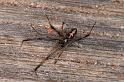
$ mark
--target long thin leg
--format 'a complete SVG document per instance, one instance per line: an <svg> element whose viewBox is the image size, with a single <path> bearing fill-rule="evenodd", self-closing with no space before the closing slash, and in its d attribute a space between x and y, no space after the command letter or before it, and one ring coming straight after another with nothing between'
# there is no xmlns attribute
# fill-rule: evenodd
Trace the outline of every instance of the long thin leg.
<svg viewBox="0 0 124 82"><path fill-rule="evenodd" d="M34 27L32 23L31 26L32 28L37 34L42 35L42 34L37 31Z"/></svg>
<svg viewBox="0 0 124 82"><path fill-rule="evenodd" d="M33 39L30 38L28 39L22 40L20 48L21 46L22 48L23 43L29 41L38 40L42 40L44 38L31 38Z"/></svg>
<svg viewBox="0 0 124 82"><path fill-rule="evenodd" d="M63 31L64 28L64 24L66 23L62 22L61 30L62 29Z"/></svg>
<svg viewBox="0 0 124 82"><path fill-rule="evenodd" d="M55 26L52 26L47 15L45 14L46 17L50 26L50 28L54 30L59 36L63 36L58 30L53 27Z"/></svg>
<svg viewBox="0 0 124 82"><path fill-rule="evenodd" d="M19 47L22 47L23 43L27 41L36 40L41 40L43 38L34 38L32 39L26 39L21 42L21 46ZM37 31L31 23L32 30L33 29L37 34L42 35L42 34Z"/></svg>
<svg viewBox="0 0 124 82"><path fill-rule="evenodd" d="M84 36L75 40L76 41L78 41L84 39L89 36L90 36L91 32L93 29L96 23L97 22L95 22L90 31L88 32L90 33L88 33Z"/></svg>
<svg viewBox="0 0 124 82"><path fill-rule="evenodd" d="M35 39L26 39L22 41L20 47L22 47L23 43L27 41L31 41Z"/></svg>
<svg viewBox="0 0 124 82"><path fill-rule="evenodd" d="M42 66L45 61L49 59L49 57L55 53L55 52L60 48L56 49L52 52L43 60L34 68L34 72L37 74L36 72L40 66Z"/></svg>
<svg viewBox="0 0 124 82"><path fill-rule="evenodd" d="M63 37L65 37L65 35L64 24L66 23L62 22L61 29L61 31L60 32Z"/></svg>
<svg viewBox="0 0 124 82"><path fill-rule="evenodd" d="M61 54L62 56L63 50L61 50L58 54L57 52L58 55L55 59L54 64L58 63L57 62L57 59L60 58Z"/></svg>
<svg viewBox="0 0 124 82"><path fill-rule="evenodd" d="M53 41L58 40L60 39L58 38L54 38L48 37L48 39L42 38L31 38L23 40L22 40L20 48L21 46L22 48L23 43L28 41L39 40L44 40L42 39L47 40Z"/></svg>
<svg viewBox="0 0 124 82"><path fill-rule="evenodd" d="M42 66L45 61L49 59L49 57L53 54L49 54L46 58L37 65L34 70L36 72L39 67Z"/></svg>
<svg viewBox="0 0 124 82"><path fill-rule="evenodd" d="M65 49L71 44L73 43L73 40L71 41L67 44L66 45L65 47L61 48L59 48L60 52L58 54L58 56L57 56L55 61L54 62L55 65L57 63L57 59L60 58L60 57Z"/></svg>

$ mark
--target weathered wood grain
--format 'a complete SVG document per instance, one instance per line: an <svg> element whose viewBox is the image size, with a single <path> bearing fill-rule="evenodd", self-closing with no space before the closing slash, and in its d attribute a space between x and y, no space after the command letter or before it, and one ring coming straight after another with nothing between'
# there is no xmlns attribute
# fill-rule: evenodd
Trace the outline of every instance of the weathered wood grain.
<svg viewBox="0 0 124 82"><path fill-rule="evenodd" d="M0 3L0 82L123 82L124 80L124 22L124 0L92 0L94 1L86 0L25 0L16 1L14 0L7 1L1 0ZM58 60L57 64L53 64L55 56L46 61L43 66L38 69L38 78L32 71L48 54L52 48L55 44L55 42L50 41L46 39L47 35L46 29L44 27L48 24L46 19L44 16L45 12L48 15L53 25L57 27L61 26L61 22L63 21L66 23L65 27L71 28L76 27L78 30L78 36L86 34L90 29L92 25L96 22L95 28L93 30L91 36L86 39L78 42L80 47L72 46L73 47L68 47L66 51L64 51L62 55ZM33 41L25 42L21 48L20 46L22 40L29 38L34 38L37 37L41 37L44 39L39 41ZM37 31L43 35L38 35L30 26L30 24L35 24Z"/></svg>

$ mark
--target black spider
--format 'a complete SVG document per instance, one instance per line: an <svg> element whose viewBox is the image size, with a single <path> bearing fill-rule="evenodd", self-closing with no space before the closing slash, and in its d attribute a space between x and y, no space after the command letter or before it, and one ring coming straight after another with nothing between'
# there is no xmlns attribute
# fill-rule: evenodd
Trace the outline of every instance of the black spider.
<svg viewBox="0 0 124 82"><path fill-rule="evenodd" d="M64 49L70 45L71 44L77 41L84 39L90 35L92 30L96 23L96 21L94 24L89 32L90 33L88 33L82 37L77 38L75 37L77 34L77 28L72 28L68 30L67 29L63 29L64 21L62 24L62 28L61 26L62 29L60 30L56 30L58 29L54 28L53 24L52 26L47 15L45 15L49 23L50 28L49 29L54 31L55 32L56 32L59 37L57 38L52 38L48 37L52 40L56 40L57 42L57 47L53 49L51 53L43 60L35 67L34 71L36 72L39 67L47 60L51 57L50 56L57 52L59 49L60 53L59 51L57 58L59 58L61 55ZM36 40L42 40L42 38L36 38L32 39L26 39L22 41L22 45L23 43L23 42L27 41ZM33 25L31 25L33 29L39 34L41 33L38 32L37 32L38 31L34 29ZM53 62L55 63L58 61Z"/></svg>

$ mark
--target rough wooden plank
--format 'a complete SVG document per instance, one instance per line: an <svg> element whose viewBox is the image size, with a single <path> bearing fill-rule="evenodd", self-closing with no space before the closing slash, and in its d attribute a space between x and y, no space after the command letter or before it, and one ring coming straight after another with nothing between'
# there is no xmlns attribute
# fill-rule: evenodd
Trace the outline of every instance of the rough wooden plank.
<svg viewBox="0 0 124 82"><path fill-rule="evenodd" d="M124 70L123 72L124 66L124 28L124 1L118 0L96 0L92 1L86 0L52 0L32 1L34 0L22 1L24 0L18 1L13 0L7 1L1 0L0 11L0 81L5 82L35 82L39 81L46 82L50 81L51 82L124 82ZM47 33L44 27L47 23L46 17L45 19L44 14L45 12L50 18L54 26L59 27L62 21L66 22L66 27L70 28L75 27L78 29L79 36L84 34L89 31L91 27L96 20L97 24L92 32L91 36L86 39L79 42L81 48L75 47L70 47L65 51L63 52L62 56L58 60L57 64L53 64L54 58L50 58L45 64L38 69L38 78L31 70L36 67L42 59L46 57L52 48L54 44L54 42L45 39ZM32 38L35 37L43 37L44 39L40 41L33 41L25 42L21 49L20 46L22 40L28 38ZM32 28L31 30L30 24L40 25L42 27L37 27L38 32L42 32L42 35L38 35ZM85 30L85 33L82 32Z"/></svg>

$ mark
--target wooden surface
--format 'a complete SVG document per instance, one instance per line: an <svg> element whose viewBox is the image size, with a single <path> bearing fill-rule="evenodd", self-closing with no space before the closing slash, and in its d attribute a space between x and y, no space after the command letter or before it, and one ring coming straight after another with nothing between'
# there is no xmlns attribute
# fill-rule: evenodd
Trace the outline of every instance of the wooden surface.
<svg viewBox="0 0 124 82"><path fill-rule="evenodd" d="M122 0L64 0L11 0L7 1L3 0L0 0L0 82L124 82L124 1ZM45 12L48 15L54 26L59 27L62 21L66 23L65 27L71 28L76 27L78 30L78 35L82 36L88 32L95 21L96 23L95 27L93 30L91 36L86 39L79 42L79 47L71 46L73 47L68 47L66 51L64 51L62 55L58 60L57 64L53 64L54 60L54 57L46 61L43 66L38 69L38 78L31 70L36 67L42 59L46 57L54 45L55 43L46 39L47 33L44 27L49 24L44 16ZM25 42L21 48L20 46L22 40L29 38L34 38L37 37L43 37L43 40L37 41L33 41ZM42 33L42 35L38 35L30 26L30 24L35 24L38 32Z"/></svg>

